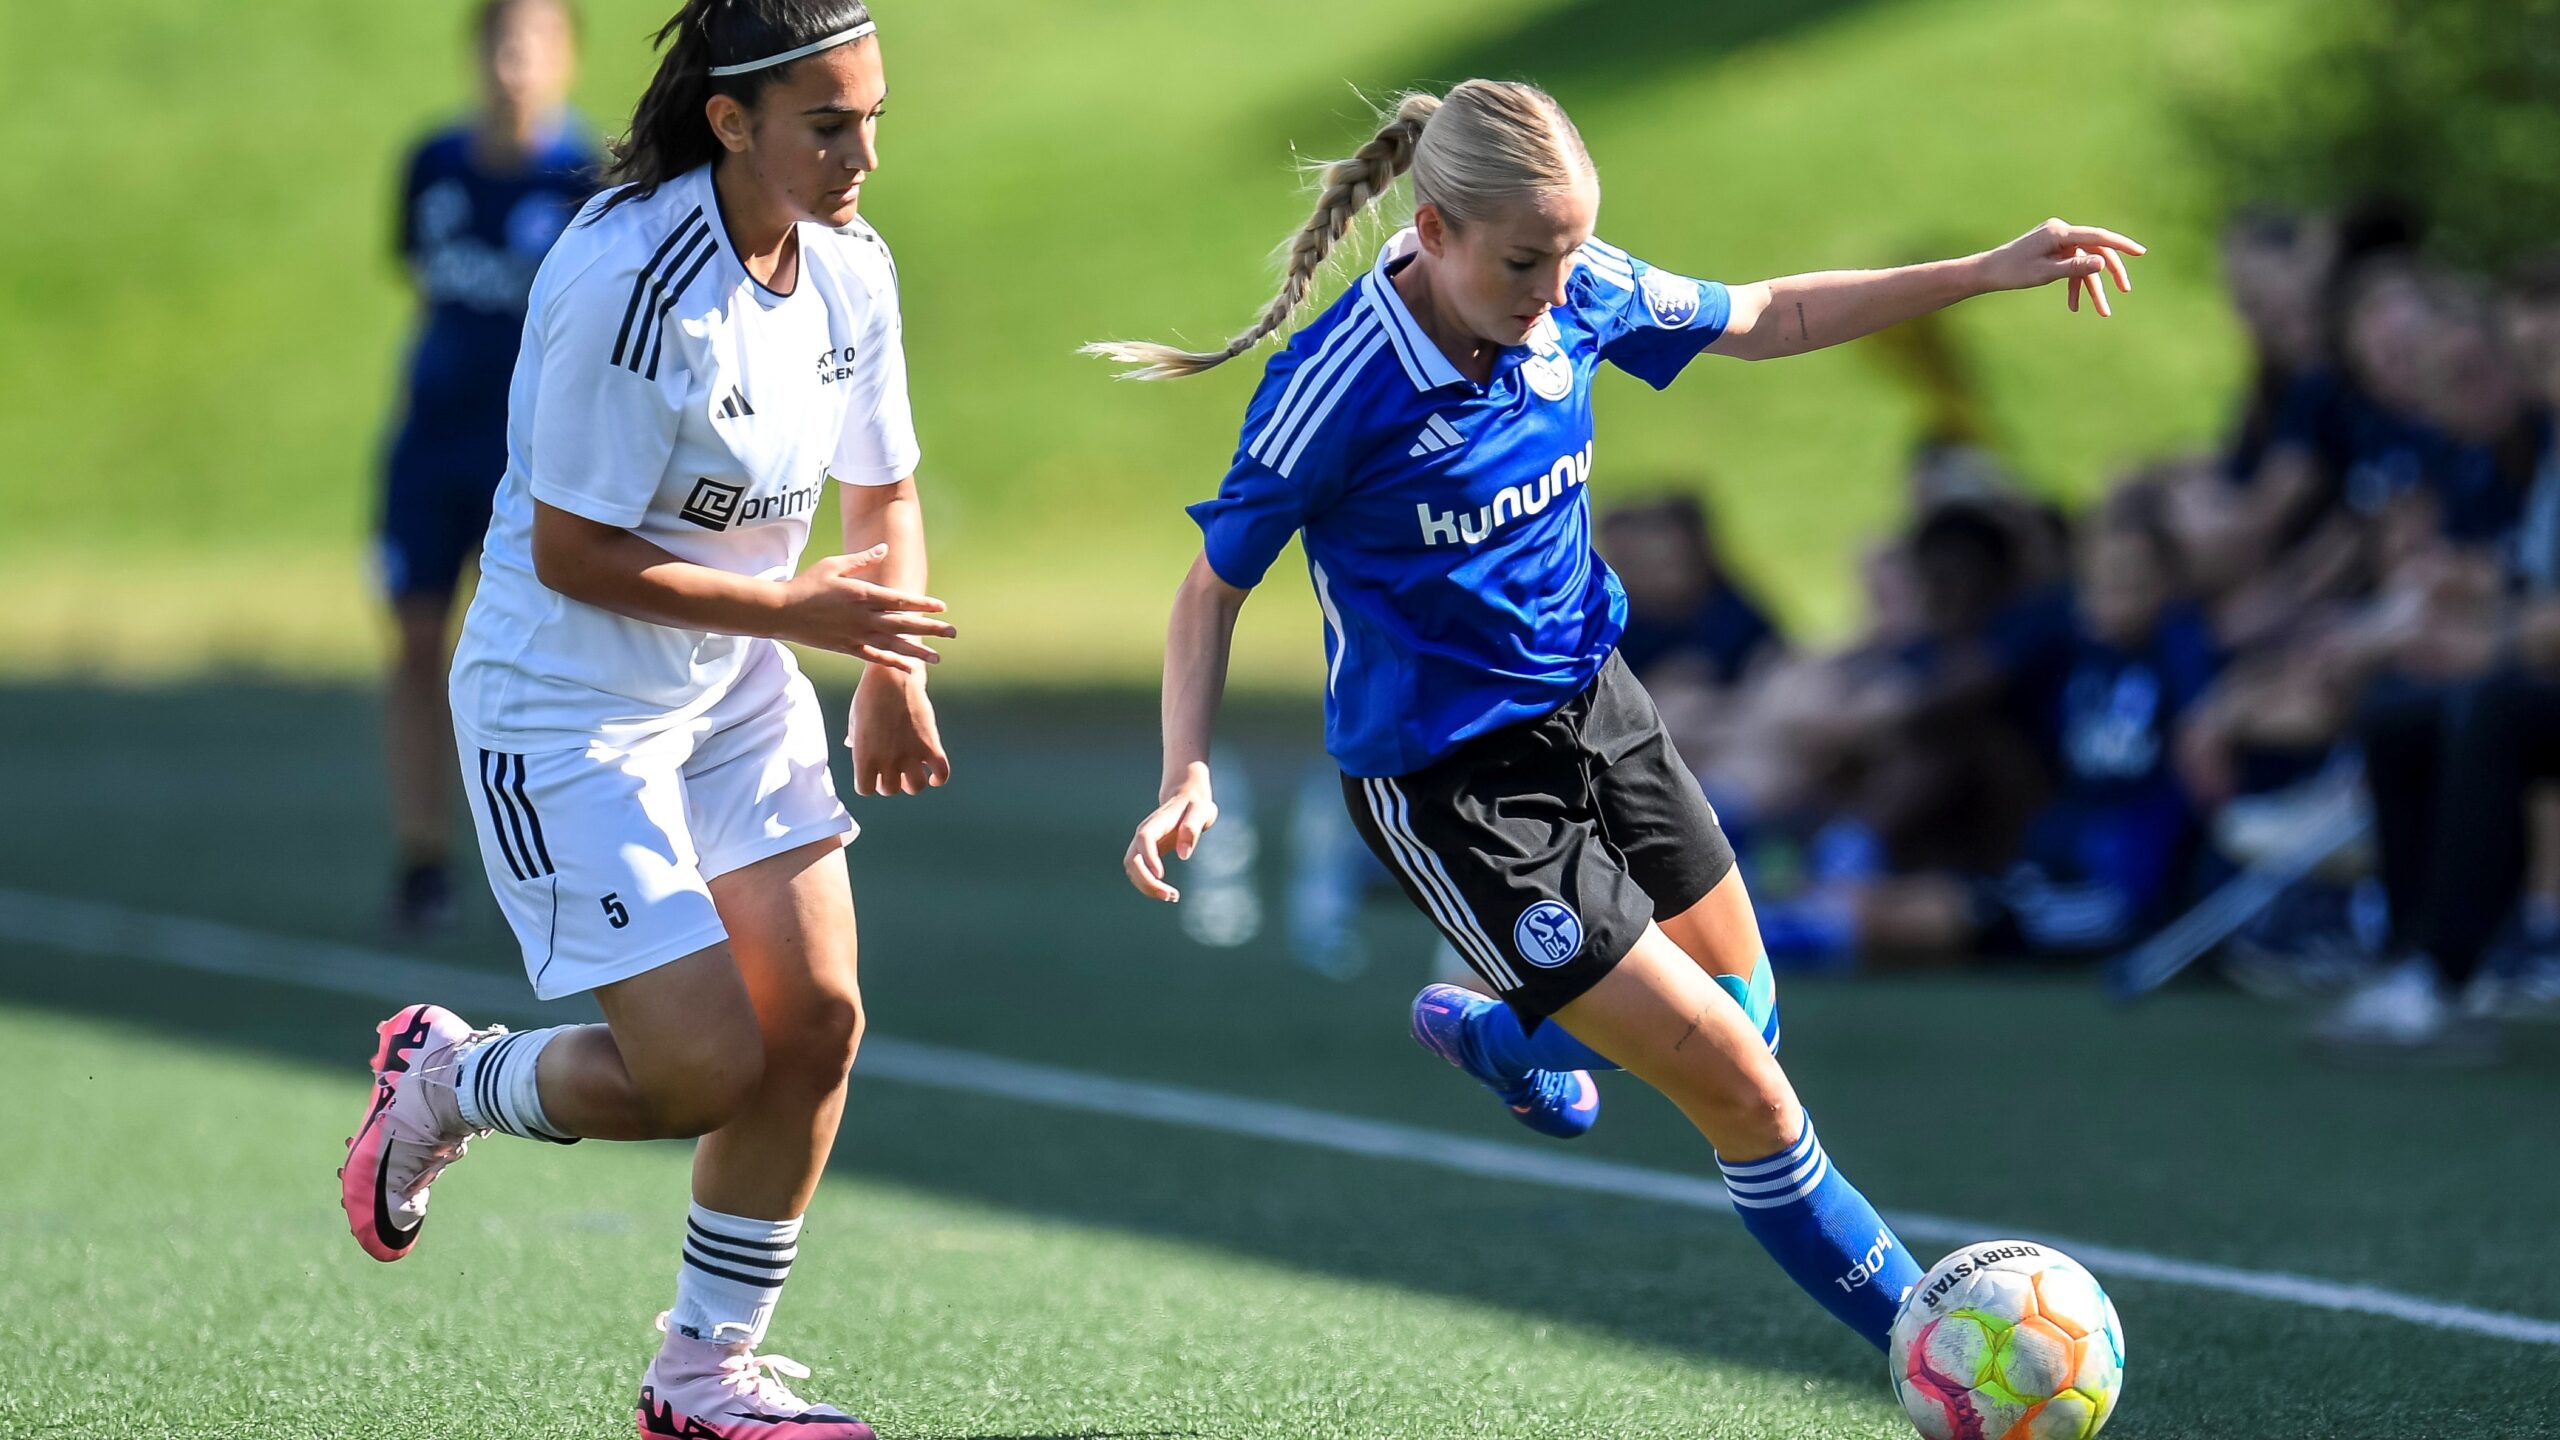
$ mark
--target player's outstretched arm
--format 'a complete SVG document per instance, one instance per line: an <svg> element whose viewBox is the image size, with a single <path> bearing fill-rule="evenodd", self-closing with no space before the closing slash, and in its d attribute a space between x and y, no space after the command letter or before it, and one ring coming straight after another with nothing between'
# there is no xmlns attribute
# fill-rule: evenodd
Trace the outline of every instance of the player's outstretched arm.
<svg viewBox="0 0 2560 1440"><path fill-rule="evenodd" d="M903 668L940 659L919 637L951 637L955 628L934 617L946 608L940 600L872 583L860 575L888 558L885 545L858 555L828 557L788 582L774 582L686 561L630 531L536 500L531 549L538 580L561 595L630 617L677 628L782 639Z"/></svg>
<svg viewBox="0 0 2560 1440"><path fill-rule="evenodd" d="M847 743L852 752L855 790L860 795L914 794L947 783L952 771L920 668L875 664L867 666L858 684L848 719ZM871 581L893 592L925 594L928 566L922 511L912 475L887 485L839 485L845 554L858 556L885 546L885 554L869 573Z"/></svg>
<svg viewBox="0 0 2560 1440"><path fill-rule="evenodd" d="M1228 670L1234 626L1248 592L1221 579L1203 554L1195 560L1177 595L1168 629L1162 702L1163 766L1158 805L1139 825L1124 858L1124 870L1141 895L1168 902L1179 900L1179 892L1166 881L1165 851L1187 860L1217 817L1208 765L1209 745Z"/></svg>
<svg viewBox="0 0 2560 1440"><path fill-rule="evenodd" d="M2065 281L2067 307L2077 312L2084 288L2101 318L2112 314L2103 286L2110 277L2120 292L2131 292L2124 257L2146 253L2140 244L2113 231L2051 219L2006 245L1971 256L1883 270L1815 272L1735 287L1731 291L1731 317L1712 353L1756 360L1799 354L1846 342L1975 296Z"/></svg>

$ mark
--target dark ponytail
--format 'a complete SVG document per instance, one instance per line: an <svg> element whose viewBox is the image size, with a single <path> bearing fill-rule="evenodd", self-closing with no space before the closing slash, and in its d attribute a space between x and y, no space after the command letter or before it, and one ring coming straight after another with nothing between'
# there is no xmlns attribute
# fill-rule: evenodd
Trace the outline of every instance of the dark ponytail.
<svg viewBox="0 0 2560 1440"><path fill-rule="evenodd" d="M686 0L654 38L662 53L658 69L636 107L627 135L609 145L611 160L603 176L607 185L620 187L590 217L599 217L623 201L646 198L667 182L719 157L724 148L710 127L704 110L711 96L724 93L751 107L766 85L788 73L796 62L732 76L712 77L708 72L713 66L745 63L792 50L867 23L871 17L863 0Z"/></svg>

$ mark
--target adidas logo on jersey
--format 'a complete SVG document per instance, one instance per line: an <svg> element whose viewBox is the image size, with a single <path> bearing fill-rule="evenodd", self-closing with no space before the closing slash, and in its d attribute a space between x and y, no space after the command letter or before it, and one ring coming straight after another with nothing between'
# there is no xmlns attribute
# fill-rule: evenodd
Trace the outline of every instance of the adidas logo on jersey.
<svg viewBox="0 0 2560 1440"><path fill-rule="evenodd" d="M1427 546L1446 544L1478 545L1500 527L1525 515L1537 515L1562 495L1587 483L1593 448L1587 444L1580 452L1560 457L1547 472L1526 484L1503 487L1490 503L1470 512L1436 511L1425 501L1416 505L1423 543Z"/></svg>
<svg viewBox="0 0 2560 1440"><path fill-rule="evenodd" d="M733 385L728 395L723 401L718 412L724 418L752 417L756 413L739 387Z"/></svg>
<svg viewBox="0 0 2560 1440"><path fill-rule="evenodd" d="M1462 445L1465 440L1441 414L1434 414L1429 419L1408 451L1408 458L1417 458Z"/></svg>

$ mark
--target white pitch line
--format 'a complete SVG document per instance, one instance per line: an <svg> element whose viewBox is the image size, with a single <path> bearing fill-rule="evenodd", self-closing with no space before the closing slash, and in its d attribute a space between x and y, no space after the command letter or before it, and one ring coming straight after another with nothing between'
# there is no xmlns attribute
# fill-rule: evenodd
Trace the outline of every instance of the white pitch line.
<svg viewBox="0 0 2560 1440"><path fill-rule="evenodd" d="M1704 1210L1730 1210L1725 1190L1714 1180L1191 1088L1126 1080L923 1042L873 1035L864 1041L858 1076L1123 1119L1131 1118L1429 1167L1466 1175ZM476 1013L556 1022L587 1017L581 1006L538 1003L520 983L491 974L371 949L273 935L215 922L149 914L117 906L0 889L0 939L105 959L146 962L201 972L401 1003L430 997ZM2560 1347L2560 1322L2417 1297L2372 1286L2185 1260L1967 1220L1899 1212L1888 1218L1905 1236L1951 1245L2019 1233L2057 1246L2104 1274L2404 1322L2532 1345Z"/></svg>

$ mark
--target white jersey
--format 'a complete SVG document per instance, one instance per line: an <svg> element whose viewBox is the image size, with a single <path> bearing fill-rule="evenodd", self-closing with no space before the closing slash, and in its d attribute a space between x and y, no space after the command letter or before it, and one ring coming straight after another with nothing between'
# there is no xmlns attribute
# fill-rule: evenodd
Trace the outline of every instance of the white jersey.
<svg viewBox="0 0 2560 1440"><path fill-rule="evenodd" d="M536 501L633 532L684 560L775 581L794 575L826 482L885 485L912 474L919 457L909 407L895 271L885 245L866 224L799 226L798 282L787 297L766 290L749 275L730 244L707 165L598 216L606 196L590 202L539 268L510 394L507 466L481 556L482 579L463 626L450 684L457 729L474 744L509 753L633 742L699 717L727 694L766 640L682 629L621 616L553 592L535 576L530 537ZM786 651L783 667L755 666L754 675L796 675Z"/></svg>

